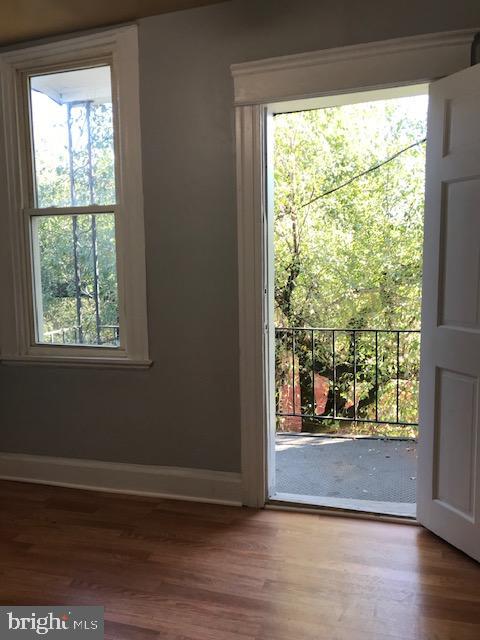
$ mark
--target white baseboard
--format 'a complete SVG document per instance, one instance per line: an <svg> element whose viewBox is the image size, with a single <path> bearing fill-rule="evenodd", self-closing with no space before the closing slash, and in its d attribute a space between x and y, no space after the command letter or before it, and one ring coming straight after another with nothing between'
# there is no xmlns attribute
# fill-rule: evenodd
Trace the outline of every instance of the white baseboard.
<svg viewBox="0 0 480 640"><path fill-rule="evenodd" d="M0 479L61 486L100 491L223 504L238 506L242 505L241 496L241 475L237 473L223 472L197 469L120 463L0 452Z"/></svg>

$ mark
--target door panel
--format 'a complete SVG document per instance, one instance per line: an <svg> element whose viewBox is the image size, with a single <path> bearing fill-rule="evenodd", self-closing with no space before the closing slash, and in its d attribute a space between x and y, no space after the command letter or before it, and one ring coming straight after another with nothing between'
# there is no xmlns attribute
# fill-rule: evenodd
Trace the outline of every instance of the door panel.
<svg viewBox="0 0 480 640"><path fill-rule="evenodd" d="M437 427L437 442L434 448L435 457L434 466L437 471L434 477L433 498L448 508L456 510L462 515L471 519L473 515L474 477L472 470L472 456L475 437L477 394L477 378L442 369L438 369L437 413L436 417ZM459 476L457 482L451 482L457 468L464 470Z"/></svg>
<svg viewBox="0 0 480 640"><path fill-rule="evenodd" d="M449 155L464 151L469 148L474 148L480 144L480 131L477 118L479 110L478 106L480 102L480 91L477 86L472 93L451 98L446 100L446 114L447 120L444 132L445 136L444 151L444 155Z"/></svg>
<svg viewBox="0 0 480 640"><path fill-rule="evenodd" d="M479 213L480 193L480 178L446 184L444 188L441 235L442 245L441 253L442 269L442 279L439 293L441 297L440 324L458 327L469 327L476 330L480 329L480 217Z"/></svg>
<svg viewBox="0 0 480 640"><path fill-rule="evenodd" d="M480 66L475 66L433 83L430 88L428 128L422 320L422 341L417 508L418 519L422 524L480 561L480 455L479 404L480 350Z"/></svg>

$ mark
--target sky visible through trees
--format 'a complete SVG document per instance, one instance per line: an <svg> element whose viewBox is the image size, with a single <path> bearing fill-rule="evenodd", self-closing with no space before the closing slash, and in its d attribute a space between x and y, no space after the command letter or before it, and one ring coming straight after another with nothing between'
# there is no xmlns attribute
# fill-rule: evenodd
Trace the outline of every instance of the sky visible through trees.
<svg viewBox="0 0 480 640"><path fill-rule="evenodd" d="M274 168L275 326L359 329L411 330L420 328L426 121L428 97L421 95L276 115L274 119ZM311 332L298 332L293 361L291 334L277 332L276 346L277 410L283 413L292 398L293 365L296 365L297 402L302 413L313 414L312 367L327 391L331 411L334 393L339 414L351 418L354 402L359 416L369 419L375 418L375 389L374 334L358 333L356 346L357 370L355 400L353 396L352 336L348 332L337 334L337 384L334 390L330 332L317 332L312 350ZM379 334L378 401L379 421L393 420L392 411L398 391L401 408L399 421L417 422L419 351L419 334L402 334L399 347L400 368L397 375L395 334ZM305 431L333 429L340 425L324 421L304 419L302 427ZM280 419L277 426L282 429L286 420ZM390 432L399 433L399 427L391 427ZM376 428L363 425L362 431Z"/></svg>

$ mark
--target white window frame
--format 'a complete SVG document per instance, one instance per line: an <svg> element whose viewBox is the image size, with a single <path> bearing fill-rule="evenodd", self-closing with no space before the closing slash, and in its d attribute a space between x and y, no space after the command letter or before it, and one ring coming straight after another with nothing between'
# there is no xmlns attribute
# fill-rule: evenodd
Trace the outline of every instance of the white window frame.
<svg viewBox="0 0 480 640"><path fill-rule="evenodd" d="M8 213L8 221L4 220L3 228L9 227L7 250L11 253L13 305L2 305L1 362L6 363L64 364L69 366L148 367L151 363L148 354L147 305L141 155L137 26L131 25L86 36L76 36L63 40L4 53L0 57L1 96L7 189L0 191L0 219ZM114 118L116 185L117 202L111 207L80 207L33 209L33 177L31 168L30 117L25 100L27 78L33 74L74 69L102 63L110 64L112 72L112 98ZM43 215L71 213L115 212L117 267L120 328L120 347L41 344L36 341L33 265L30 216Z"/></svg>
<svg viewBox="0 0 480 640"><path fill-rule="evenodd" d="M274 426L272 422L274 397L272 386L273 347L272 314L273 249L271 245L271 176L266 163L267 132L270 118L278 103L378 89L426 83L469 66L471 43L478 28L458 31L423 35L317 51L232 65L236 130L238 261L239 299L240 406L242 471L242 503L254 507L263 507L268 499L271 477Z"/></svg>

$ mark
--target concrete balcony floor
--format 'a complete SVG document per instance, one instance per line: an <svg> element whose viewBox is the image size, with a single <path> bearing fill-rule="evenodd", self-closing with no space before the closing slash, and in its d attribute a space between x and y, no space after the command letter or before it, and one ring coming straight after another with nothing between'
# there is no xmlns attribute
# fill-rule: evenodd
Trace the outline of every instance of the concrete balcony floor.
<svg viewBox="0 0 480 640"><path fill-rule="evenodd" d="M275 499L299 503L393 515L415 517L416 511L416 474L417 461L416 442L412 440L334 437L303 434L280 434L276 435L276 486Z"/></svg>

